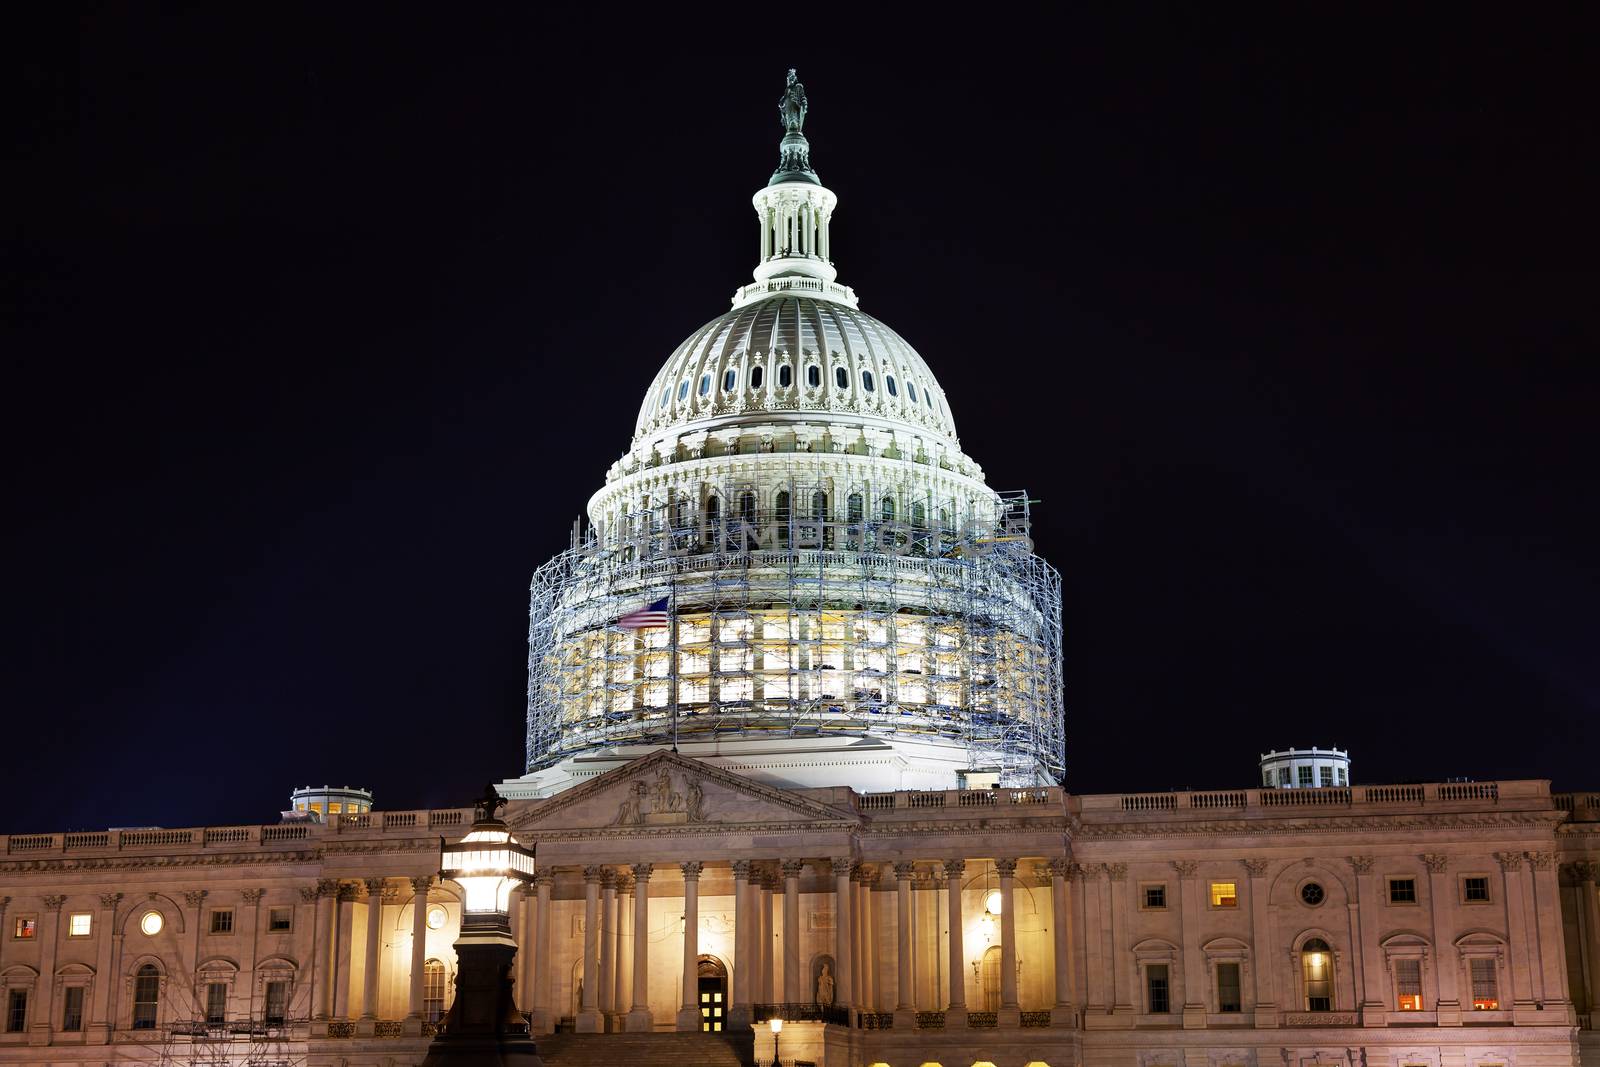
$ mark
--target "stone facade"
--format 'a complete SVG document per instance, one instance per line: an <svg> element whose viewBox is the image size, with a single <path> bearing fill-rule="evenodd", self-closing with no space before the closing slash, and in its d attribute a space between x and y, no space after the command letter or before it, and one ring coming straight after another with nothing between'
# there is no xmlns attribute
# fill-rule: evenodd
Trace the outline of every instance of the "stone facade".
<svg viewBox="0 0 1600 1067"><path fill-rule="evenodd" d="M660 1031L701 1026L700 976L720 973L727 1031L745 1027L784 1013L783 1059L829 1065L1050 1064L1163 1067L1341 1064L1345 1067L1468 1067L1600 1064L1592 1023L1600 1009L1600 796L1555 796L1538 781L1074 797L1054 788L857 793L847 788L784 790L663 750L548 799L514 802L506 816L519 838L537 844L541 876L514 907L520 1002L538 1031ZM297 1062L358 1065L419 1063L433 1016L448 1004L460 905L456 888L436 881L438 835L464 832L468 811L370 812L317 823L14 836L0 840L4 938L0 943L0 1063ZM443 970L429 990L428 960Z"/></svg>

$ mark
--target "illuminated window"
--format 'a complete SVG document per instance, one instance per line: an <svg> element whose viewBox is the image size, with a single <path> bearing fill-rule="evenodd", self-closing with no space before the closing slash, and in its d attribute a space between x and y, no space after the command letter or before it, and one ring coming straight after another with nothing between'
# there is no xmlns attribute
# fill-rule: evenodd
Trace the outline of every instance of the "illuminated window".
<svg viewBox="0 0 1600 1067"><path fill-rule="evenodd" d="M711 386L711 375L705 372L700 379L698 389L698 395L704 397L709 395Z"/></svg>
<svg viewBox="0 0 1600 1067"><path fill-rule="evenodd" d="M92 913L73 913L69 916L68 927L68 936L76 938L89 937L92 932Z"/></svg>
<svg viewBox="0 0 1600 1067"><path fill-rule="evenodd" d="M62 1030L68 1032L78 1032L83 1030L83 1013L85 986L68 986L64 991Z"/></svg>
<svg viewBox="0 0 1600 1067"><path fill-rule="evenodd" d="M1216 965L1216 973L1219 1013L1234 1013L1242 1011L1241 978L1241 965L1236 962L1221 962Z"/></svg>
<svg viewBox="0 0 1600 1067"><path fill-rule="evenodd" d="M159 1008L160 978L158 970L153 964L145 964L138 969L134 985L132 1030L155 1030Z"/></svg>
<svg viewBox="0 0 1600 1067"><path fill-rule="evenodd" d="M343 812L342 802L334 801L329 803L328 810L328 814L339 814Z"/></svg>
<svg viewBox="0 0 1600 1067"><path fill-rule="evenodd" d="M1499 1010L1496 962L1493 958L1480 957L1469 959L1472 1001L1474 1010Z"/></svg>
<svg viewBox="0 0 1600 1067"><path fill-rule="evenodd" d="M1307 941L1301 951L1301 957L1306 1011L1333 1011L1332 953L1326 942L1316 937Z"/></svg>
<svg viewBox="0 0 1600 1067"><path fill-rule="evenodd" d="M737 369L730 368L723 374L723 391L731 391L737 386Z"/></svg>
<svg viewBox="0 0 1600 1067"><path fill-rule="evenodd" d="M835 378L836 386L841 389L847 388L849 384L848 372L844 367L840 366L835 368Z"/></svg>
<svg viewBox="0 0 1600 1067"><path fill-rule="evenodd" d="M266 984L264 1019L268 1024L282 1024L285 1020L288 1006L289 992L289 983L285 981L271 981Z"/></svg>
<svg viewBox="0 0 1600 1067"><path fill-rule="evenodd" d="M1394 973L1397 1003L1397 1008L1402 1011L1423 1011L1421 979L1421 961L1416 959L1402 959L1394 961Z"/></svg>
<svg viewBox="0 0 1600 1067"><path fill-rule="evenodd" d="M812 364L807 367L806 371L807 385L813 388L820 386L821 376L819 366Z"/></svg>
<svg viewBox="0 0 1600 1067"><path fill-rule="evenodd" d="M165 924L161 912L152 910L145 913L140 920L140 930L148 936L153 936L159 933Z"/></svg>
<svg viewBox="0 0 1600 1067"><path fill-rule="evenodd" d="M445 968L440 960L430 959L425 962L423 972L424 983L423 1002L423 1013L426 1020L437 1023L443 1016L445 1011Z"/></svg>
<svg viewBox="0 0 1600 1067"><path fill-rule="evenodd" d="M6 1031L12 1033L18 1033L26 1031L28 991L24 989L11 989L8 996L6 1024Z"/></svg>
<svg viewBox="0 0 1600 1067"><path fill-rule="evenodd" d="M917 401L917 396L916 387L914 383L907 381L907 390L909 399L914 403Z"/></svg>
<svg viewBox="0 0 1600 1067"><path fill-rule="evenodd" d="M861 375L861 379L864 390L868 392L875 392L875 385L874 376L871 371L862 370Z"/></svg>
<svg viewBox="0 0 1600 1067"><path fill-rule="evenodd" d="M898 397L898 392L895 378L891 375L886 375L885 379L885 383L888 394L892 397Z"/></svg>
<svg viewBox="0 0 1600 1067"><path fill-rule="evenodd" d="M20 917L15 920L13 935L15 939L35 939L37 932L37 919L30 917Z"/></svg>
<svg viewBox="0 0 1600 1067"><path fill-rule="evenodd" d="M1164 964L1151 964L1146 966L1146 975L1148 1002L1147 1012L1154 1014L1162 1014L1170 1012L1170 993L1168 967Z"/></svg>
<svg viewBox="0 0 1600 1067"><path fill-rule="evenodd" d="M219 982L207 983L206 990L206 1021L208 1025L219 1025L226 1022L227 1006L227 985Z"/></svg>
<svg viewBox="0 0 1600 1067"><path fill-rule="evenodd" d="M210 933L215 934L232 934L234 926L234 913L232 909L218 909L211 912Z"/></svg>
<svg viewBox="0 0 1600 1067"><path fill-rule="evenodd" d="M1484 876L1466 876L1461 879L1462 891L1462 900L1466 903L1490 903L1489 879Z"/></svg>
<svg viewBox="0 0 1600 1067"><path fill-rule="evenodd" d="M274 907L269 909L267 932L279 933L288 932L292 929L292 907Z"/></svg>
<svg viewBox="0 0 1600 1067"><path fill-rule="evenodd" d="M1235 908L1237 904L1236 884L1229 882L1216 882L1210 884L1210 900L1212 908Z"/></svg>
<svg viewBox="0 0 1600 1067"><path fill-rule="evenodd" d="M435 904L427 908L425 921L428 928L436 930L443 928L447 920L447 913L443 906Z"/></svg>
<svg viewBox="0 0 1600 1067"><path fill-rule="evenodd" d="M1390 904L1417 904L1416 884L1414 878L1389 878L1388 883L1388 898Z"/></svg>
<svg viewBox="0 0 1600 1067"><path fill-rule="evenodd" d="M1142 907L1147 910L1158 910L1167 908L1166 895L1166 887L1163 883L1159 885L1144 885L1142 896L1143 900Z"/></svg>
<svg viewBox="0 0 1600 1067"><path fill-rule="evenodd" d="M758 365L751 368L749 375L749 384L752 389L761 389L764 379L764 370L762 366Z"/></svg>
<svg viewBox="0 0 1600 1067"><path fill-rule="evenodd" d="M321 814L323 810L322 802L318 801L314 801L310 803L310 810L314 813Z"/></svg>

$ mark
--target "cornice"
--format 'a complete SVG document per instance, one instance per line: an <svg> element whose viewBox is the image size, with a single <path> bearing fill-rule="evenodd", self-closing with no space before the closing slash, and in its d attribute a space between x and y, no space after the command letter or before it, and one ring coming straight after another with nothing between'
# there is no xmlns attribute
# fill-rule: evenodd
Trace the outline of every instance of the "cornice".
<svg viewBox="0 0 1600 1067"><path fill-rule="evenodd" d="M322 849L298 852L216 853L185 855L143 856L119 856L79 859L73 858L26 860L0 862L0 873L23 873L41 871L61 872L206 867L220 867L316 863L321 859Z"/></svg>

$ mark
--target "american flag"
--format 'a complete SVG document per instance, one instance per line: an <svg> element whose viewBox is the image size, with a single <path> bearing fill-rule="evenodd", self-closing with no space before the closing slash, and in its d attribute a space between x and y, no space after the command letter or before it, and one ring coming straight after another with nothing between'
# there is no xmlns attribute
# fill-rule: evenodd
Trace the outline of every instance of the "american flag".
<svg viewBox="0 0 1600 1067"><path fill-rule="evenodd" d="M666 598L662 598L641 609L625 614L618 619L616 625L625 629L641 629L666 627L670 624Z"/></svg>

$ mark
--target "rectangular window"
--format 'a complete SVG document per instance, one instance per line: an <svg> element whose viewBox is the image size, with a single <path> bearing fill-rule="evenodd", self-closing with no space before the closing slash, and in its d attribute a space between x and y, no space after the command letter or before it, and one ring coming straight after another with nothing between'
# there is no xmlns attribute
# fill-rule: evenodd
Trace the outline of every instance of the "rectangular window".
<svg viewBox="0 0 1600 1067"><path fill-rule="evenodd" d="M1462 900L1467 903L1486 903L1490 901L1489 880L1487 876L1464 876L1462 880Z"/></svg>
<svg viewBox="0 0 1600 1067"><path fill-rule="evenodd" d="M1166 886L1162 884L1143 886L1143 902L1142 907L1147 910L1158 910L1167 908L1166 895Z"/></svg>
<svg viewBox="0 0 1600 1067"><path fill-rule="evenodd" d="M1224 1013L1240 1012L1242 1008L1241 983L1241 966L1238 962L1217 963L1216 974L1217 978L1218 1010Z"/></svg>
<svg viewBox="0 0 1600 1067"><path fill-rule="evenodd" d="M81 986L68 986L63 991L63 1007L62 1030L66 1032L77 1032L83 1030L83 1011L85 987Z"/></svg>
<svg viewBox="0 0 1600 1067"><path fill-rule="evenodd" d="M1308 788L1313 786L1313 768L1309 766L1301 766L1297 768L1297 781L1299 786L1303 788Z"/></svg>
<svg viewBox="0 0 1600 1067"><path fill-rule="evenodd" d="M15 920L14 927L14 939L32 939L36 937L37 929L37 919L32 917L20 917Z"/></svg>
<svg viewBox="0 0 1600 1067"><path fill-rule="evenodd" d="M1337 769L1337 784L1340 786L1349 786L1347 769L1342 766Z"/></svg>
<svg viewBox="0 0 1600 1067"><path fill-rule="evenodd" d="M1388 898L1390 904L1413 904L1417 903L1416 884L1414 878L1390 878L1388 882Z"/></svg>
<svg viewBox="0 0 1600 1067"><path fill-rule="evenodd" d="M1215 882L1210 884L1210 899L1212 908L1235 908L1237 904L1236 884L1228 882Z"/></svg>
<svg viewBox="0 0 1600 1067"><path fill-rule="evenodd" d="M1394 962L1394 972L1397 1000L1397 1008L1402 1011L1423 1011L1420 960L1412 959L1401 959Z"/></svg>
<svg viewBox="0 0 1600 1067"><path fill-rule="evenodd" d="M1490 1011L1499 1009L1496 961L1491 958L1474 958L1469 960L1472 1000L1474 1010Z"/></svg>
<svg viewBox="0 0 1600 1067"><path fill-rule="evenodd" d="M68 936L74 938L90 937L92 930L92 913L73 913L69 915L68 926Z"/></svg>
<svg viewBox="0 0 1600 1067"><path fill-rule="evenodd" d="M23 989L14 989L9 991L7 1010L6 1028L7 1032L21 1032L25 1030L26 1024L28 992Z"/></svg>
<svg viewBox="0 0 1600 1067"><path fill-rule="evenodd" d="M289 932L292 928L292 907L274 907L269 909L268 924L268 932Z"/></svg>
<svg viewBox="0 0 1600 1067"><path fill-rule="evenodd" d="M1319 786L1326 788L1333 786L1333 768L1329 767L1319 768Z"/></svg>
<svg viewBox="0 0 1600 1067"><path fill-rule="evenodd" d="M1288 786L1291 782L1291 773L1290 769L1286 767L1278 768L1278 782L1280 786Z"/></svg>
<svg viewBox="0 0 1600 1067"><path fill-rule="evenodd" d="M1148 1012L1163 1014L1170 1012L1169 978L1167 965L1151 964L1146 967L1148 1002Z"/></svg>
<svg viewBox="0 0 1600 1067"><path fill-rule="evenodd" d="M271 1024L281 1024L285 1021L288 999L289 982L284 981L275 981L266 983L266 991L264 1011L264 1022Z"/></svg>
<svg viewBox="0 0 1600 1067"><path fill-rule="evenodd" d="M234 914L233 909L215 909L211 913L210 933L215 934L229 934L233 932Z"/></svg>
<svg viewBox="0 0 1600 1067"><path fill-rule="evenodd" d="M206 1020L208 1025L217 1026L226 1022L227 1000L227 987L225 983L213 982L206 985Z"/></svg>

